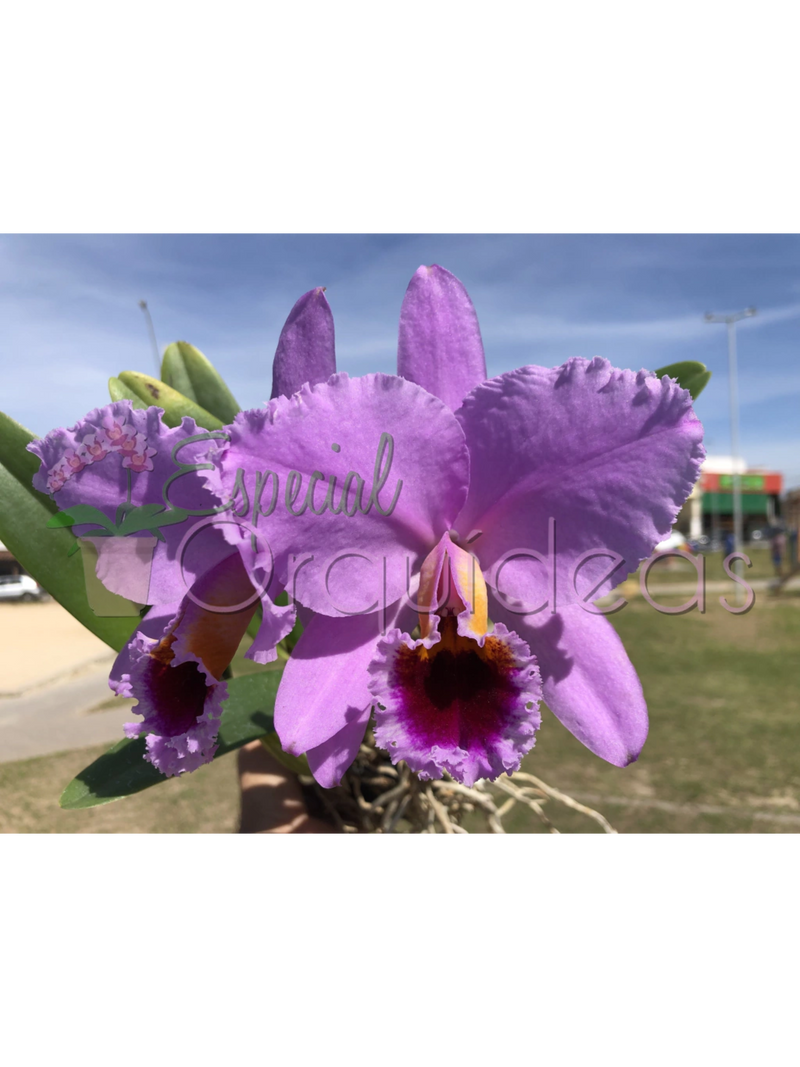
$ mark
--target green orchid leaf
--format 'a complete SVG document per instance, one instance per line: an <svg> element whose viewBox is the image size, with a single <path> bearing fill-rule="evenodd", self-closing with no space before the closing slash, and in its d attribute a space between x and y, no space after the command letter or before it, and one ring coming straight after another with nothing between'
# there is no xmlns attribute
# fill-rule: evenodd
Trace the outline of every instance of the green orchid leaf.
<svg viewBox="0 0 800 1067"><path fill-rule="evenodd" d="M140 515L157 516L160 512L169 510L164 504L158 502L154 503L150 503L137 506L133 506L130 510ZM181 516L185 518L186 512L181 511Z"/></svg>
<svg viewBox="0 0 800 1067"><path fill-rule="evenodd" d="M660 378L665 375L678 381L681 386L689 391L695 401L711 378L711 372L707 370L705 364L695 361L684 361L668 365L655 371L656 375Z"/></svg>
<svg viewBox="0 0 800 1067"><path fill-rule="evenodd" d="M120 504L117 509L115 515L115 527L119 527L123 521L128 512L135 509L136 505L126 501Z"/></svg>
<svg viewBox="0 0 800 1067"><path fill-rule="evenodd" d="M102 617L95 615L88 603L85 585L83 561L76 549L79 543L68 528L47 529L48 522L58 511L56 502L33 488L31 482L40 465L38 457L26 450L27 444L36 439L35 435L0 411L0 539L28 573L80 622L117 652L127 643L134 627L130 618Z"/></svg>
<svg viewBox="0 0 800 1067"><path fill-rule="evenodd" d="M111 377L108 383L109 393L112 401L116 401L125 399L131 400L133 408L140 409L145 409L150 405L142 400L137 393L123 382L117 377Z"/></svg>
<svg viewBox="0 0 800 1067"><path fill-rule="evenodd" d="M78 774L62 793L60 807L72 810L88 808L121 799L168 780L144 758L145 742L144 737L133 740L122 740ZM277 670L246 675L228 682L228 697L223 706L218 748L215 759L273 731L272 711L281 674Z"/></svg>
<svg viewBox="0 0 800 1067"><path fill-rule="evenodd" d="M151 528L155 521L155 514L159 511L164 510L162 505L148 505L144 507L135 509L125 515L122 521L116 528L116 535L123 536Z"/></svg>
<svg viewBox="0 0 800 1067"><path fill-rule="evenodd" d="M146 529L150 531L165 526L183 522L188 516L188 512L182 509L166 507L160 504L150 504L135 509L128 513L117 530L117 535L122 536Z"/></svg>
<svg viewBox="0 0 800 1067"><path fill-rule="evenodd" d="M119 381L136 395L147 406L154 406L164 409L164 422L171 427L179 426L183 417L188 416L194 419L199 428L206 430L219 429L224 425L219 419L188 397L179 392L166 383L142 373L124 370L118 377Z"/></svg>
<svg viewBox="0 0 800 1067"><path fill-rule="evenodd" d="M256 610L247 628L246 633L249 636L253 639L255 639L261 626L263 615L263 609L260 599L256 606Z"/></svg>
<svg viewBox="0 0 800 1067"><path fill-rule="evenodd" d="M221 420L223 424L230 424L241 409L219 373L203 353L186 341L178 341L168 346L163 354L161 380Z"/></svg>
<svg viewBox="0 0 800 1067"><path fill-rule="evenodd" d="M33 478L40 468L40 458L25 448L37 436L9 416L0 411L0 462L13 477L39 501L53 513L57 512L57 505L49 496L41 493L34 489L32 483Z"/></svg>
<svg viewBox="0 0 800 1067"><path fill-rule="evenodd" d="M47 527L52 529L80 524L91 524L101 526L104 530L114 531L114 523L105 514L95 507L87 505L75 505L69 508L59 512L48 521Z"/></svg>
<svg viewBox="0 0 800 1067"><path fill-rule="evenodd" d="M51 529L55 528L70 527L74 525L78 520L66 511L62 512L58 512L49 519L46 526Z"/></svg>

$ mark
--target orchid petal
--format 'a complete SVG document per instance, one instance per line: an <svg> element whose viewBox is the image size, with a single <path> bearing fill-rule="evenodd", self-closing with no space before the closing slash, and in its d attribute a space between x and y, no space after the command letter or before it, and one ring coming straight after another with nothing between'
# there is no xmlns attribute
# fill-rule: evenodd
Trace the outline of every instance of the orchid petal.
<svg viewBox="0 0 800 1067"><path fill-rule="evenodd" d="M109 686L115 694L123 698L132 699L136 697L133 687L132 674L140 659L140 643L136 639L142 637L152 644L157 644L181 609L181 601L171 603L164 603L156 605L149 610L139 623L133 638L124 646L117 656L110 673Z"/></svg>
<svg viewBox="0 0 800 1067"><path fill-rule="evenodd" d="M640 681L615 630L608 619L574 606L552 615L543 613L533 617L519 617L495 602L491 606L492 617L515 629L528 644L539 665L542 678L544 700L552 712L571 733L596 755L617 766L623 767L637 759L645 742L648 730L648 715Z"/></svg>
<svg viewBox="0 0 800 1067"><path fill-rule="evenodd" d="M471 476L468 502L457 522L460 533L481 532L471 543L494 586L535 611L549 600L551 608L598 597L624 580L666 535L697 479L703 455L702 426L693 412L690 394L669 379L612 368L605 359L573 359L560 368L524 367L486 382L471 393L457 414L470 448ZM552 573L547 560L552 519L554 523L556 605L551 602ZM615 553L624 561L605 581ZM543 563L524 556L530 550L540 553ZM586 561L588 551L604 554Z"/></svg>
<svg viewBox="0 0 800 1067"><path fill-rule="evenodd" d="M342 777L354 761L362 744L370 717L372 708L371 703L366 705L359 717L355 718L331 738L319 746L306 752L306 756L314 779L324 788L332 788L340 784Z"/></svg>
<svg viewBox="0 0 800 1067"><path fill-rule="evenodd" d="M294 305L282 329L273 363L273 383L271 397L291 396L306 383L313 385L327 380L336 370L333 315L322 288L316 288L304 294Z"/></svg>
<svg viewBox="0 0 800 1067"><path fill-rule="evenodd" d="M113 525L119 506L129 499L131 506L156 505L197 512L212 511L220 502L205 488L203 473L181 468L208 461L209 449L218 445L217 439L186 442L190 438L206 432L189 418L184 418L180 426L170 429L163 423L161 408L134 409L129 401L123 400L93 410L71 428L53 430L43 439L31 442L28 450L39 456L42 465L33 480L34 487L45 493L53 489L55 501L63 511L78 504L96 507ZM231 553L220 531L209 527L190 542L184 542L188 528L199 520L191 515L184 521L160 527L162 538L155 547L150 576L148 603L175 603L204 571ZM79 452L85 461L80 470L68 470L54 482L50 470L63 471L64 457L71 452ZM147 459L147 466L138 471L124 468L133 446ZM90 536L96 532L95 526L78 523L72 528L77 536Z"/></svg>
<svg viewBox="0 0 800 1067"><path fill-rule="evenodd" d="M466 395L487 378L484 352L477 315L464 286L453 274L440 266L420 267L411 279L401 308L398 350L398 374L419 385L438 397L454 411L458 408Z"/></svg>
<svg viewBox="0 0 800 1067"><path fill-rule="evenodd" d="M352 726L374 702L369 690L368 668L384 628L394 626L398 616L413 625L413 612L395 605L385 621L376 613L333 620L317 614L306 626L285 668L275 703L274 717L275 727L285 751L298 755L320 746L348 726Z"/></svg>
<svg viewBox="0 0 800 1067"><path fill-rule="evenodd" d="M288 590L290 597L318 612L333 616L375 611L398 600L406 591L409 577L451 524L466 499L469 461L460 425L442 402L414 384L397 377L377 374L353 380L341 373L322 385L306 386L289 399L277 397L263 409L240 413L230 428L230 443L213 455L216 468L207 479L221 501L232 499L242 481L247 489L253 522L258 524L258 557L253 550L253 525L231 521L223 529L229 542L238 546L256 583L271 566L278 585Z"/></svg>
<svg viewBox="0 0 800 1067"><path fill-rule="evenodd" d="M213 759L223 703L228 689L220 679L235 653L254 612L258 598L237 552L230 552L228 557L202 575L172 615L164 604L153 609L113 665L109 685L119 696L137 698L136 712L144 716L143 722L127 724L124 731L129 738L147 733L145 757L167 776L191 771Z"/></svg>
<svg viewBox="0 0 800 1067"><path fill-rule="evenodd" d="M262 665L273 662L277 659L277 644L291 632L296 622L297 614L296 605L278 606L267 596L262 596L263 614L256 636L245 654L245 658Z"/></svg>
<svg viewBox="0 0 800 1067"><path fill-rule="evenodd" d="M256 610L259 598L249 578L238 553L234 552L202 575L194 584L182 603L182 615L178 628L173 632L178 637L173 649L178 653L183 649L199 658L212 675L219 679L232 660Z"/></svg>

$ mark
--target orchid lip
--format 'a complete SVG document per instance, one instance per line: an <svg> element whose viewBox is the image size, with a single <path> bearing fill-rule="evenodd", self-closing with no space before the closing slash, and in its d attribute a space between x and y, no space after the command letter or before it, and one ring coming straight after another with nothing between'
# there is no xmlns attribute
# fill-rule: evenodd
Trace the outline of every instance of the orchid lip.
<svg viewBox="0 0 800 1067"><path fill-rule="evenodd" d="M435 619L436 630L427 638L415 642L407 635L395 631L379 644L378 655L369 667L374 677L370 687L377 700L375 742L389 751L393 762L403 759L422 778L441 777L445 771L470 786L479 778L495 778L502 773L512 773L533 745L540 720L538 705L541 695L540 672L526 644L501 625L479 640L459 633L455 617Z"/></svg>

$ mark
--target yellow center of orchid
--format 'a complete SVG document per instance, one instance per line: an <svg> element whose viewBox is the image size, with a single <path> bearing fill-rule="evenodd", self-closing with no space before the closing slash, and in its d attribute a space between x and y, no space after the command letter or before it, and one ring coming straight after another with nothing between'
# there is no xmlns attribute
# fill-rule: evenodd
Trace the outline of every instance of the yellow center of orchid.
<svg viewBox="0 0 800 1067"><path fill-rule="evenodd" d="M432 629L432 615L436 614L443 617L459 615L468 609L470 633L476 637L486 635L488 628L488 605L486 584L478 561L475 556L455 543L459 536L451 530L426 558L421 568L418 598L420 631L422 638L428 637Z"/></svg>

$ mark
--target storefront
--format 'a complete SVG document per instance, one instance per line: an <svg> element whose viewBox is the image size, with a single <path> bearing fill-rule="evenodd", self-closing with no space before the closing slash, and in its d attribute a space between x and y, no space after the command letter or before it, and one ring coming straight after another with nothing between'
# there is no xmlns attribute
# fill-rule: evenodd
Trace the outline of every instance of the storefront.
<svg viewBox="0 0 800 1067"><path fill-rule="evenodd" d="M783 481L781 473L749 470L740 475L743 533L745 541L750 540L754 533L774 527L780 516L780 497ZM701 474L703 532L712 537L718 537L733 528L733 474L704 471Z"/></svg>
<svg viewBox="0 0 800 1067"><path fill-rule="evenodd" d="M733 484L736 470L740 481L744 540L749 541L760 536L768 536L771 529L781 521L781 494L783 486L783 477L780 473L759 468L750 469L740 460L738 464L726 457L708 457L703 464L700 477L675 526L691 540L704 536L720 541L733 527Z"/></svg>

